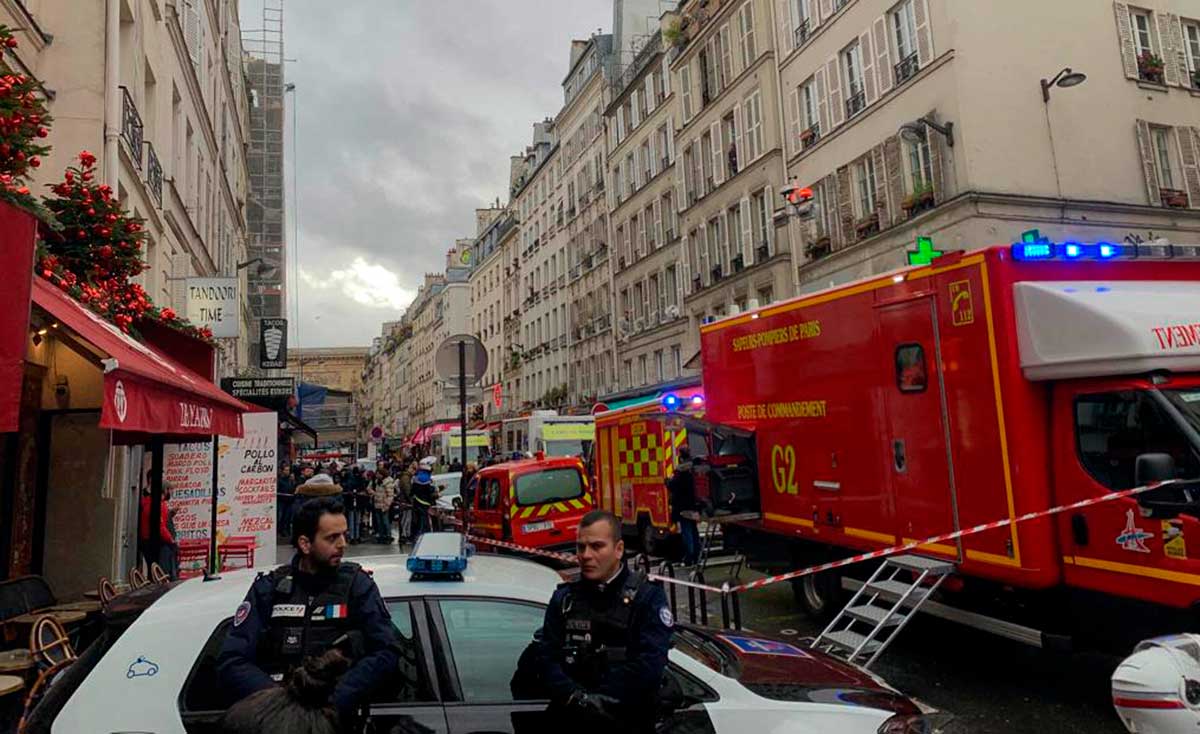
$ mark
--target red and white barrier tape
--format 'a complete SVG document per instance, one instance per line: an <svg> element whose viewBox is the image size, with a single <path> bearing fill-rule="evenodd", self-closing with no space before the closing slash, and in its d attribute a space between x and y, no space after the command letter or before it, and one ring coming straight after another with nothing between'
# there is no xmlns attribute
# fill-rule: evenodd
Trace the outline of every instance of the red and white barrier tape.
<svg viewBox="0 0 1200 734"><path fill-rule="evenodd" d="M1177 483L1178 479L1110 493L1106 495L1048 509L1024 514L1016 517L978 525L964 529L857 555L851 557L733 586L726 583L719 587L703 585L650 573L649 579L702 589L708 592L723 594L745 591L870 560L898 554L916 549L923 546L955 539L1002 527L1133 496L1169 484Z"/></svg>
<svg viewBox="0 0 1200 734"><path fill-rule="evenodd" d="M488 545L540 556L571 563L575 563L577 559L574 554L560 553L551 551L547 551L536 548L524 546L477 535L469 534L467 536L471 541Z"/></svg>

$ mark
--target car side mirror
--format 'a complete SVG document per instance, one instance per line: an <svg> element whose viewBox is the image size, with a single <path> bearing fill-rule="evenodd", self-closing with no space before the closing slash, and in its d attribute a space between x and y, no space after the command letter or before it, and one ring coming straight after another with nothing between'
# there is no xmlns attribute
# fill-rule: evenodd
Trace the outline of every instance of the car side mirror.
<svg viewBox="0 0 1200 734"><path fill-rule="evenodd" d="M1135 486L1143 486L1150 483L1171 480L1176 478L1176 466L1173 457L1166 453L1145 453L1137 456L1135 464Z"/></svg>
<svg viewBox="0 0 1200 734"><path fill-rule="evenodd" d="M458 496L452 497L452 505L457 509L461 509L463 505L462 497Z"/></svg>

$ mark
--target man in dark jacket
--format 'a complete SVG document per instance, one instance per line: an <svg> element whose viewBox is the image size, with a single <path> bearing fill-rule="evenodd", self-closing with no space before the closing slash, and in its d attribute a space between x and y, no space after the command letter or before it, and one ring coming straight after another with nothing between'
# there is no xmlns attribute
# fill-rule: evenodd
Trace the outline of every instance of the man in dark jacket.
<svg viewBox="0 0 1200 734"><path fill-rule="evenodd" d="M294 515L293 544L297 550L290 563L270 573L261 573L233 616L233 624L217 658L221 689L227 692L231 705L255 692L277 685L303 660L337 646L355 661L338 683L330 700L344 720L355 715L376 689L394 674L399 663L399 648L389 612L373 579L356 564L341 561L346 545L347 522L341 502L327 496L306 501Z"/></svg>
<svg viewBox="0 0 1200 734"><path fill-rule="evenodd" d="M700 541L697 520L682 516L682 512L694 513L697 509L694 472L688 447L684 446L678 449L678 462L674 475L666 482L670 500L672 520L678 524L684 549L682 561L684 565L694 565L699 561Z"/></svg>
<svg viewBox="0 0 1200 734"><path fill-rule="evenodd" d="M431 456L420 461L417 473L412 482L411 489L414 518L413 537L418 538L422 533L432 530L431 513L437 501L438 491L432 480L432 470L434 462Z"/></svg>

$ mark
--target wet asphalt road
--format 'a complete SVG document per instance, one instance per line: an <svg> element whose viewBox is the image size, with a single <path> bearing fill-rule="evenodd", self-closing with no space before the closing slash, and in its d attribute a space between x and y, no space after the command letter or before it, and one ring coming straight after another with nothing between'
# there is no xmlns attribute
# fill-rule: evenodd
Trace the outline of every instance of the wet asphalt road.
<svg viewBox="0 0 1200 734"><path fill-rule="evenodd" d="M1110 677L1121 657L1089 652L1047 652L935 618L920 615L907 626L872 669L900 691L956 718L946 734L1121 734L1125 732L1110 703ZM745 628L786 639L814 637L822 628L797 611L789 584L783 583L748 592L742 599ZM364 544L351 547L348 558L398 553L398 546ZM720 601L709 599L710 625L720 626ZM678 594L678 616L686 619L686 593ZM290 559L290 548L280 547L279 562ZM742 580L759 577L755 571L743 570ZM719 586L722 577L714 571L709 582Z"/></svg>

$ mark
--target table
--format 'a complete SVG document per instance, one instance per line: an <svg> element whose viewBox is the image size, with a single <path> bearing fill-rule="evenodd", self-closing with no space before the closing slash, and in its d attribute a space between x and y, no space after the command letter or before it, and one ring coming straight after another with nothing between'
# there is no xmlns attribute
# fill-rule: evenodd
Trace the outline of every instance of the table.
<svg viewBox="0 0 1200 734"><path fill-rule="evenodd" d="M0 675L0 696L3 696L18 692L24 688L24 681L20 678L16 676L6 675Z"/></svg>
<svg viewBox="0 0 1200 734"><path fill-rule="evenodd" d="M0 730L7 731L15 731L23 711L24 700L20 693L25 687L25 682L22 678L11 675L0 675L0 716Z"/></svg>
<svg viewBox="0 0 1200 734"><path fill-rule="evenodd" d="M49 608L49 611L73 611L82 612L86 614L101 612L101 605L99 601L87 600L57 604Z"/></svg>
<svg viewBox="0 0 1200 734"><path fill-rule="evenodd" d="M44 616L49 616L53 618L65 627L69 625L76 624L85 620L87 615L86 612L70 610L44 609L15 617L8 621L12 624L32 626L40 618Z"/></svg>
<svg viewBox="0 0 1200 734"><path fill-rule="evenodd" d="M0 652L0 674L14 674L21 675L28 670L34 668L35 663L29 650L25 649L17 649Z"/></svg>

